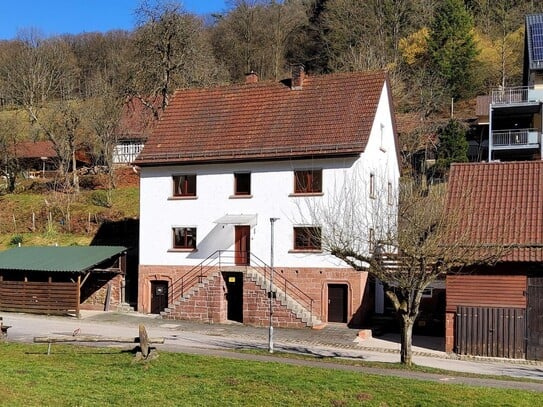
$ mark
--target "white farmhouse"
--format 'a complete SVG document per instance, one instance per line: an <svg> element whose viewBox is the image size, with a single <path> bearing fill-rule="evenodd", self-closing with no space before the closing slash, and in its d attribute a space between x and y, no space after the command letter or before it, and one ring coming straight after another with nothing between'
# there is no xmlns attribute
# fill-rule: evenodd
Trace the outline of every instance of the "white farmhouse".
<svg viewBox="0 0 543 407"><path fill-rule="evenodd" d="M356 272L321 249L321 225L302 223L305 203L330 198L347 179L363 180L367 193L359 205L375 204L375 191L396 191L399 178L399 166L389 83L385 72L349 73L320 76L305 75L303 67L297 66L291 79L278 82L258 82L256 74L250 74L243 85L177 91L135 163L140 167L140 254L138 310L147 313L161 313L165 318L198 320L218 323L232 320L255 325L267 325L270 317L269 296L271 278L273 322L276 326L301 327L333 322L361 325L365 313L373 307L374 295L370 289L366 272ZM369 230L361 238L368 240Z"/></svg>

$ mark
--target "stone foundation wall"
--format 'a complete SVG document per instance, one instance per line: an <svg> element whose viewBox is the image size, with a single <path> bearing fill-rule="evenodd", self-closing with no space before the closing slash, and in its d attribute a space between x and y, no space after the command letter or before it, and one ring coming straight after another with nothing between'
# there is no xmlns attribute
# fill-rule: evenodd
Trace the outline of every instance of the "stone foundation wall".
<svg viewBox="0 0 543 407"><path fill-rule="evenodd" d="M350 325L359 326L363 321L364 311L363 307L364 293L367 281L367 272L357 272L351 269L321 268L290 268L276 267L274 282L280 288L283 282L281 276L285 278L314 300L312 313L323 322L328 322L328 284L344 284L347 288L348 297L347 302L347 321ZM177 310L172 314L172 318L196 320L207 322L226 322L227 304L225 296L226 287L221 275L217 275L205 290L201 290L192 298L183 305L183 311ZM138 299L138 312L149 313L151 309L151 281L167 281L170 295L169 304L173 304L173 297L179 298L178 280L193 267L177 266L158 266L140 265ZM266 291L245 277L244 282L243 315L244 323L254 325L265 326L269 325L269 304ZM300 321L289 311L278 303L274 303L274 326L297 327L305 325ZM208 270L208 275L220 271L217 267ZM243 272L245 267L239 267L235 270L227 270Z"/></svg>
<svg viewBox="0 0 543 407"><path fill-rule="evenodd" d="M108 286L111 286L110 292L109 307L110 310L114 309L121 304L121 292L122 276L117 274L112 276L110 274L96 275L91 274L87 280L83 285L81 290L82 292L80 308L86 310L105 310L106 306Z"/></svg>

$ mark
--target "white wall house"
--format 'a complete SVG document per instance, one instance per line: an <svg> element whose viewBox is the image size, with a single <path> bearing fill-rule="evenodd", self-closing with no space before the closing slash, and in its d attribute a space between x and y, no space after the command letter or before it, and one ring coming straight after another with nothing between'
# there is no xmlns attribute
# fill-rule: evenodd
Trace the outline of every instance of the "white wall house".
<svg viewBox="0 0 543 407"><path fill-rule="evenodd" d="M308 221L307 208L336 196L349 182L363 184L360 206L382 198L382 205L392 205L395 197L374 193L378 190L396 194L399 176L397 145L388 82L384 72L307 76L299 67L290 83L257 83L200 90L177 91L136 162L140 168L140 264L138 309L143 312L162 313L165 317L197 319L220 322L230 319L252 324L264 324L270 276L269 265L273 262L277 296L284 295L311 313L309 321L277 300L276 324L287 326L312 325L329 322L363 323L364 313L373 307L373 294L366 296L367 273L356 272L321 248L322 225ZM204 280L210 287L190 290L189 281ZM206 301L204 316L195 304L201 303Z"/></svg>

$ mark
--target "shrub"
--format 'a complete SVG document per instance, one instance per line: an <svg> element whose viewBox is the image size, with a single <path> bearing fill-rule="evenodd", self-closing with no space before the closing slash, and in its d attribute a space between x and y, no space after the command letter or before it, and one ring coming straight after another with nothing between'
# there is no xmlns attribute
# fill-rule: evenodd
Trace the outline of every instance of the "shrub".
<svg viewBox="0 0 543 407"><path fill-rule="evenodd" d="M102 190L95 190L97 191L93 191L90 197L92 204L98 206L108 208L112 207L110 194L106 191Z"/></svg>
<svg viewBox="0 0 543 407"><path fill-rule="evenodd" d="M23 236L21 235L14 235L10 240L10 245L15 246L21 244L23 241Z"/></svg>

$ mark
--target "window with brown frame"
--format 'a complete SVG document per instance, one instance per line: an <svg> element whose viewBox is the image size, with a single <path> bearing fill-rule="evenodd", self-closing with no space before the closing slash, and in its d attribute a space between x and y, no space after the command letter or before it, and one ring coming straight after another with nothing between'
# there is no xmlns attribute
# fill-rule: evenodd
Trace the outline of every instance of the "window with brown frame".
<svg viewBox="0 0 543 407"><path fill-rule="evenodd" d="M251 195L251 173L234 173L234 195Z"/></svg>
<svg viewBox="0 0 543 407"><path fill-rule="evenodd" d="M321 250L321 227L309 227L305 226L303 227L294 227L294 250Z"/></svg>
<svg viewBox="0 0 543 407"><path fill-rule="evenodd" d="M372 172L370 175L370 179L369 188L370 198L375 198L375 176Z"/></svg>
<svg viewBox="0 0 543 407"><path fill-rule="evenodd" d="M295 193L322 193L322 169L314 169L310 170L294 170L295 186Z"/></svg>
<svg viewBox="0 0 543 407"><path fill-rule="evenodd" d="M173 175L173 182L174 186L173 191L173 195L178 197L181 196L196 196L196 174L190 174L186 175Z"/></svg>
<svg viewBox="0 0 543 407"><path fill-rule="evenodd" d="M186 227L172 227L173 235L173 249L196 249L196 228Z"/></svg>

